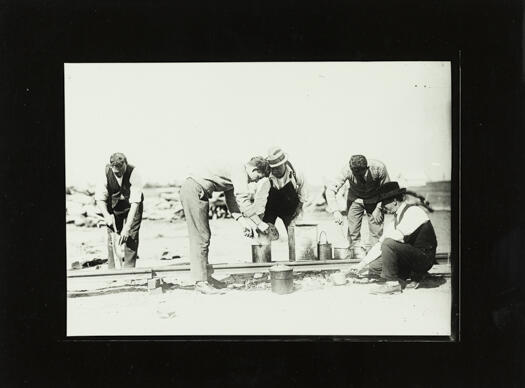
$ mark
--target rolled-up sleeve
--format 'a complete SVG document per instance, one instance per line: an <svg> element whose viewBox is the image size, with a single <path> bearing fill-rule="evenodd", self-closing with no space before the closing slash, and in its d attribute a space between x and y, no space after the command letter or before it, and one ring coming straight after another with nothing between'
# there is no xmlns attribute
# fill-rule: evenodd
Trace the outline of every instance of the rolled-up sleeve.
<svg viewBox="0 0 525 388"><path fill-rule="evenodd" d="M233 186L233 190L235 197L237 203L240 211L245 217L250 217L257 214L252 204L252 195L249 190L247 174L242 167L232 171L231 179Z"/></svg>
<svg viewBox="0 0 525 388"><path fill-rule="evenodd" d="M265 177L258 181L256 185L256 191L254 195L254 201L252 205L253 209L253 214L260 215L264 213L265 211L268 196L271 186L270 180Z"/></svg>
<svg viewBox="0 0 525 388"><path fill-rule="evenodd" d="M134 169L131 174L130 177L130 197L129 202L132 203L140 203L142 199L143 187L143 183L142 178L139 171L138 173L136 169Z"/></svg>
<svg viewBox="0 0 525 388"><path fill-rule="evenodd" d="M297 178L297 184L298 188L297 193L298 193L299 201L304 204L308 202L309 200L309 194L307 189L305 180L304 175L302 172L298 172L297 174L296 172Z"/></svg>
<svg viewBox="0 0 525 388"><path fill-rule="evenodd" d="M348 179L350 174L350 170L349 166L345 166L339 173L335 178L327 187L326 191L326 195L327 203L330 208L334 210L338 209L338 207L336 199L336 195L340 189L345 183Z"/></svg>
<svg viewBox="0 0 525 388"><path fill-rule="evenodd" d="M381 186L388 182L390 182L390 180L388 172L386 166L383 165L380 171L379 178Z"/></svg>
<svg viewBox="0 0 525 388"><path fill-rule="evenodd" d="M224 192L226 205L231 214L240 214L241 212L239 208L238 204L235 198L234 191L232 190L228 190Z"/></svg>

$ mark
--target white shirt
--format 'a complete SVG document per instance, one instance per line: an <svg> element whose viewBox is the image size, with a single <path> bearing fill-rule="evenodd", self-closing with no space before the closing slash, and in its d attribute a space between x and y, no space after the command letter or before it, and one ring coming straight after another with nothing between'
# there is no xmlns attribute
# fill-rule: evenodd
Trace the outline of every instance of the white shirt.
<svg viewBox="0 0 525 388"><path fill-rule="evenodd" d="M423 224L429 221L429 218L426 212L419 206L410 206L405 212L400 223L399 218L404 209L408 206L406 202L403 202L396 212L395 216L397 221L399 222L395 229L399 232L404 236L410 235L415 231Z"/></svg>
<svg viewBox="0 0 525 388"><path fill-rule="evenodd" d="M130 176L130 194L129 203L140 203L142 198L143 188L143 183L139 172L137 172L137 168L134 168ZM107 185L107 178L104 174L104 178L98 182L96 189L95 196L96 201L107 201L109 196ZM120 186L122 186L123 176L119 178L115 174L114 176ZM119 199L124 199L124 197L121 193L121 198Z"/></svg>
<svg viewBox="0 0 525 388"><path fill-rule="evenodd" d="M418 229L421 225L430 220L426 212L419 206L410 206L405 212L400 223L399 219L403 211L408 206L407 202L403 202L396 211L395 215L395 219L399 222L395 229L389 232L384 233L377 244L369 251L366 257L360 265L364 266L375 260L381 256L381 243L387 238L391 238L396 241L404 243L404 237L411 234Z"/></svg>
<svg viewBox="0 0 525 388"><path fill-rule="evenodd" d="M263 213L266 205L267 197L262 191L254 204L253 190L250 194L249 183L249 177L243 164L236 164L226 163L221 165L213 164L211 168L199 168L188 175L199 184L210 194L214 192L224 192L227 205L231 213L240 213L246 217L251 217ZM264 183L260 186L264 191ZM269 187L269 181L266 179L267 183Z"/></svg>

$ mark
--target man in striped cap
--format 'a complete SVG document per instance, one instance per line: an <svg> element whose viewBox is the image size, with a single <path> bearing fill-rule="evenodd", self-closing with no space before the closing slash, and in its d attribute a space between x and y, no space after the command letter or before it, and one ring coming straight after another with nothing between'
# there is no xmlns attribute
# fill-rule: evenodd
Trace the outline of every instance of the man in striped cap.
<svg viewBox="0 0 525 388"><path fill-rule="evenodd" d="M332 184L327 187L326 196L329 207L333 210L334 221L338 224L342 224L343 220L342 213L338 210L336 202L336 194L347 181L349 185L347 200L348 238L352 248L361 238L361 231L362 219L365 212L367 213L371 245L375 244L381 236L383 231L383 215L380 205L376 199L381 186L390 181L386 166L381 162L377 160L367 160L365 156L361 155L353 155L335 179Z"/></svg>
<svg viewBox="0 0 525 388"><path fill-rule="evenodd" d="M283 222L286 228L302 214L303 206L307 201L307 193L305 183L304 175L293 166L282 149L276 146L269 148L267 158L271 172L269 177L271 186L268 196L263 220L268 223L275 224L276 219L280 218Z"/></svg>

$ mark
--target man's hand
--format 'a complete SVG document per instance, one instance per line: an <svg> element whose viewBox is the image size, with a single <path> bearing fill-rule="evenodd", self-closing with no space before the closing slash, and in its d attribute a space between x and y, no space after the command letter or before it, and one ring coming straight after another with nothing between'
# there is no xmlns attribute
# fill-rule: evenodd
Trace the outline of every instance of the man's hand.
<svg viewBox="0 0 525 388"><path fill-rule="evenodd" d="M364 202L362 198L358 198L354 200L354 202L362 205L364 204Z"/></svg>
<svg viewBox="0 0 525 388"><path fill-rule="evenodd" d="M257 229L263 233L264 233L268 230L269 226L267 223L263 222L262 222L257 225Z"/></svg>
<svg viewBox="0 0 525 388"><path fill-rule="evenodd" d="M380 224L383 222L384 217L381 206L378 204L370 216L371 216L371 218L375 223Z"/></svg>
<svg viewBox="0 0 525 388"><path fill-rule="evenodd" d="M119 242L119 245L125 243L129 237L130 235L129 227L126 225L125 224L120 234Z"/></svg>
<svg viewBox="0 0 525 388"><path fill-rule="evenodd" d="M239 217L237 221L241 224L242 231L245 237L249 237L251 238L255 236L256 234L256 227L254 223L250 220L244 217Z"/></svg>
<svg viewBox="0 0 525 388"><path fill-rule="evenodd" d="M115 215L107 213L109 214L104 215L104 221L107 226L112 227L113 227L114 221L114 216ZM116 229L115 232L117 232Z"/></svg>
<svg viewBox="0 0 525 388"><path fill-rule="evenodd" d="M342 224L344 219L341 213L342 212L336 211L333 214L334 218L334 222L337 224L341 225Z"/></svg>
<svg viewBox="0 0 525 388"><path fill-rule="evenodd" d="M353 269L355 270L355 274L358 275L363 272L366 266L366 264L362 261Z"/></svg>

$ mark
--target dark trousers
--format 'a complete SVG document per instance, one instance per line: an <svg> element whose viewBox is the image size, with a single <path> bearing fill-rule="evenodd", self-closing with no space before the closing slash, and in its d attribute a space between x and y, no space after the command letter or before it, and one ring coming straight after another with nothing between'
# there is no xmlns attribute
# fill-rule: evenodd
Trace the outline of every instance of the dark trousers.
<svg viewBox="0 0 525 388"><path fill-rule="evenodd" d="M433 265L435 258L435 248L424 251L409 244L403 243L388 238L383 241L381 248L381 258L372 263L371 268L371 272L377 271L378 264L381 264L381 277L387 281L394 280L406 280L408 277L421 275L428 271Z"/></svg>
<svg viewBox="0 0 525 388"><path fill-rule="evenodd" d="M209 211L209 204L208 197L203 188L196 182L192 179L188 178L183 183L180 191L180 195L188 230L190 254L190 270L193 282L206 281L212 271L208 263L208 256L211 234L208 215Z"/></svg>
<svg viewBox="0 0 525 388"><path fill-rule="evenodd" d="M130 234L125 244L124 252L125 254L123 260L122 267L127 268L131 268L135 267L138 254L139 238L139 232L141 224L143 212L143 204L140 203L135 214L130 230ZM125 219L126 219L129 213L129 209L121 211L117 210L113 212L115 219L118 234L122 231ZM115 268L113 248L113 242L111 236L112 231L109 227L108 230L107 242L108 254L108 268L111 269ZM118 203L116 208L119 208Z"/></svg>
<svg viewBox="0 0 525 388"><path fill-rule="evenodd" d="M272 186L269 192L263 220L265 222L275 224L277 218L281 218L287 230L295 215L299 204L299 197L291 181L279 190L273 187Z"/></svg>

